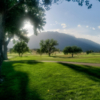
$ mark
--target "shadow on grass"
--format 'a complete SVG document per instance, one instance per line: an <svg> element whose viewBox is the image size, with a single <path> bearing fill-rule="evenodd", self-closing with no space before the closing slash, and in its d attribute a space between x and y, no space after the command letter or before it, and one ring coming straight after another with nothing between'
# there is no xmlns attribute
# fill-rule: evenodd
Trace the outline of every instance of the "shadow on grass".
<svg viewBox="0 0 100 100"><path fill-rule="evenodd" d="M100 82L100 67L94 67L86 65L77 65L71 64L59 63L74 70L77 71L77 72L87 76L89 78L93 80L93 81L97 81Z"/></svg>
<svg viewBox="0 0 100 100"><path fill-rule="evenodd" d="M23 63L32 64L43 63L35 60L16 60L18 61L14 60L16 61L8 61L6 62L13 63ZM4 63L5 63L5 62L4 61Z"/></svg>
<svg viewBox="0 0 100 100"><path fill-rule="evenodd" d="M28 83L29 85L29 78L27 73L19 71L17 71L13 68L17 67L17 64L16 66L13 64L21 62L19 63L26 63L34 65L40 63L36 61L32 62L33 61L10 61L8 62L4 62L2 68L2 73L5 74L6 78L5 76L5 81L1 84L0 85L0 100L43 100L40 95L35 88L35 87L29 88ZM32 89L34 88L34 90Z"/></svg>
<svg viewBox="0 0 100 100"><path fill-rule="evenodd" d="M70 58L76 58L76 56L71 57L73 56L68 57L64 56L66 57L62 56L52 56L50 57L57 58L65 58L63 59Z"/></svg>

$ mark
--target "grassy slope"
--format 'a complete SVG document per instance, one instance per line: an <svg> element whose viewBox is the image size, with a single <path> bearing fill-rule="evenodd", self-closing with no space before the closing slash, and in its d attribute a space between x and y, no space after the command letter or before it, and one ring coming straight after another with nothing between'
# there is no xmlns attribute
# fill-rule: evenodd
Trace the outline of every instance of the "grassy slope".
<svg viewBox="0 0 100 100"><path fill-rule="evenodd" d="M6 75L4 83L0 85L0 100L99 100L100 98L100 68L98 67L85 66L75 65L56 63L40 63L36 61L34 63L30 61L11 61L9 62L4 62L3 65L3 74Z"/></svg>
<svg viewBox="0 0 100 100"><path fill-rule="evenodd" d="M48 55L38 56L40 55L25 54L24 57L20 58L22 57L18 57L18 55L14 55L14 54L8 56L13 58L10 58L10 60L44 60L48 61L46 60L53 61L65 61L76 62L80 62L93 63L100 63L100 53L95 53L87 55L86 54L82 55L74 55L74 58L71 57L71 55L64 55L61 53L62 54L58 54L54 56L54 55L50 57L46 56Z"/></svg>

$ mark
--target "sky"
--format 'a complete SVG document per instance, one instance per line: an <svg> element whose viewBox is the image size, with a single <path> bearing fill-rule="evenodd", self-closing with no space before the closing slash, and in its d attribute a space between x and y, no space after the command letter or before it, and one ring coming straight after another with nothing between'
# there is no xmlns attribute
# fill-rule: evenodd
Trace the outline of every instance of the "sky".
<svg viewBox="0 0 100 100"><path fill-rule="evenodd" d="M51 10L46 11L46 25L44 27L44 31L56 31L62 33L68 34L76 37L77 38L85 38L91 40L100 44L100 11L99 13L100 6L100 2L97 0L92 0L89 2L93 5L91 9L88 9L86 5L85 4L84 2L83 6L79 6L77 2L75 2L69 1L71 2L64 1L61 3L57 5L58 4L52 4L51 8L49 9ZM28 29L29 34L28 34L29 36L33 34L33 27L28 23L24 26L24 28Z"/></svg>

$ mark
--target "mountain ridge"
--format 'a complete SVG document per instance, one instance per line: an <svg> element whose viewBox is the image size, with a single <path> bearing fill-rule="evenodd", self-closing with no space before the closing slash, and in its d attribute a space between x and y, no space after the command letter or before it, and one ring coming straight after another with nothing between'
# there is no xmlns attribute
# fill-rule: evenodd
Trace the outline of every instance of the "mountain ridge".
<svg viewBox="0 0 100 100"><path fill-rule="evenodd" d="M71 35L62 33L54 32L43 32L41 33L36 36L37 35L32 35L30 38L29 43L28 41L28 45L30 49L39 48L40 47L39 44L41 40L51 39L58 40L56 41L60 44L59 45L55 47L59 48L61 50L62 50L67 46L74 46L74 45L82 48L83 51L91 50L96 51L100 51L100 44L97 43L87 39L81 38L77 38ZM8 48L10 47L11 43L10 41L10 45L9 43Z"/></svg>

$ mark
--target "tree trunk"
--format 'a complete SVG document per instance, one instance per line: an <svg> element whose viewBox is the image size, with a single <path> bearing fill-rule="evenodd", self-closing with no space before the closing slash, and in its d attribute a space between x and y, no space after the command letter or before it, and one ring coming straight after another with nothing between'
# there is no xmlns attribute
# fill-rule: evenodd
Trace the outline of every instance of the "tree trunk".
<svg viewBox="0 0 100 100"><path fill-rule="evenodd" d="M72 56L73 58L73 54L72 52Z"/></svg>
<svg viewBox="0 0 100 100"><path fill-rule="evenodd" d="M19 56L20 58L20 54L19 52Z"/></svg>
<svg viewBox="0 0 100 100"><path fill-rule="evenodd" d="M2 13L0 13L0 81L2 81L1 76L1 67L3 62L3 58L2 47L4 34L4 27L3 23L4 25L3 21L3 17L4 17Z"/></svg>
<svg viewBox="0 0 100 100"><path fill-rule="evenodd" d="M21 56L21 58L23 54L22 52Z"/></svg>
<svg viewBox="0 0 100 100"><path fill-rule="evenodd" d="M50 52L49 55L50 57Z"/></svg>
<svg viewBox="0 0 100 100"><path fill-rule="evenodd" d="M1 75L1 67L3 62L2 49L2 40L0 40L0 77Z"/></svg>
<svg viewBox="0 0 100 100"><path fill-rule="evenodd" d="M4 47L3 54L4 60L8 60L7 53L7 47L12 37L13 36L9 37L9 38L6 42L4 39Z"/></svg>
<svg viewBox="0 0 100 100"><path fill-rule="evenodd" d="M4 60L8 60L7 53L7 42L5 42L4 45L4 49L3 54Z"/></svg>

